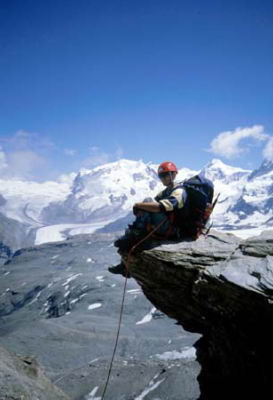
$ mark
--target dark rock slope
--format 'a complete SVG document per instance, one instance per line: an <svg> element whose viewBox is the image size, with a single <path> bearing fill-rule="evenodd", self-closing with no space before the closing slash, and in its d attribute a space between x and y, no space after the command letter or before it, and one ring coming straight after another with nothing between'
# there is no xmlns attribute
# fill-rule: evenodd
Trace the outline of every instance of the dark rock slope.
<svg viewBox="0 0 273 400"><path fill-rule="evenodd" d="M35 238L35 228L31 228L30 225L24 224L7 217L0 212L0 265L3 265L11 256L16 250L23 247L27 247L33 245ZM0 206L1 204L1 194L0 196Z"/></svg>
<svg viewBox="0 0 273 400"><path fill-rule="evenodd" d="M43 400L69 400L68 396L63 393L61 389L52 384L49 379L45 376L43 371L38 364L35 358L26 356L17 356L0 347L0 399L21 400L21 399L28 400L32 400L36 399Z"/></svg>
<svg viewBox="0 0 273 400"><path fill-rule="evenodd" d="M45 374L54 384L62 389L71 400L99 399L102 395L115 343L124 286L124 280L122 276L109 273L107 267L118 262L119 258L113 245L116 236L109 234L78 235L63 242L50 243L18 250L9 261L0 267L0 346L13 353L31 356L42 366ZM164 314L156 310L144 296L135 280L131 279L127 282L125 304L120 335L112 372L105 400L126 400L140 398L150 399L193 400L199 396L199 387L196 379L200 369L191 345L198 339L199 335L185 332ZM0 400L44 400L36 391L32 398L31 386L24 385L25 378L14 370L1 375L1 370L7 368L8 360L0 353ZM10 374L10 381L16 380L16 387L5 387L7 374Z"/></svg>
<svg viewBox="0 0 273 400"><path fill-rule="evenodd" d="M268 231L257 237L243 241L233 235L213 231L206 237L202 237L195 241L186 241L178 243L166 243L148 250L135 252L131 258L130 267L131 274L141 286L147 298L159 309L176 320L188 331L201 333L202 337L196 342L197 358L201 365L201 372L198 378L201 392L200 399L253 398L267 398L266 394L272 388L273 374L272 366L273 354L272 340L273 336L273 269L273 231Z"/></svg>

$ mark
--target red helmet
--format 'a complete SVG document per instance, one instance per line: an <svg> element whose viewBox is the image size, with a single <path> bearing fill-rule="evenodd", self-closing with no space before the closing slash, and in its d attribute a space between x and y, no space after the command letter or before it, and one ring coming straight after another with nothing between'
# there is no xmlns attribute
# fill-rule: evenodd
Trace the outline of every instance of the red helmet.
<svg viewBox="0 0 273 400"><path fill-rule="evenodd" d="M176 165L172 162L168 161L165 161L160 164L158 168L158 174L160 174L166 172L178 172Z"/></svg>

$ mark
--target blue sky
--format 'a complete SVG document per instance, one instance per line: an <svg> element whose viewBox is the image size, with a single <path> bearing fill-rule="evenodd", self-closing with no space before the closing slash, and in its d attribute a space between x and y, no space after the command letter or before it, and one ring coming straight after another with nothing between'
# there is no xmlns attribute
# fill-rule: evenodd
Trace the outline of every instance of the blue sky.
<svg viewBox="0 0 273 400"><path fill-rule="evenodd" d="M256 168L265 157L273 159L273 3L269 1L181 1L151 0L128 1L58 0L0 0L0 166L3 174L9 169L12 173L35 179L55 178L60 173L73 171L83 166L89 167L120 158L139 159L156 163L170 159L182 166L198 169L215 156L230 164L247 168Z"/></svg>

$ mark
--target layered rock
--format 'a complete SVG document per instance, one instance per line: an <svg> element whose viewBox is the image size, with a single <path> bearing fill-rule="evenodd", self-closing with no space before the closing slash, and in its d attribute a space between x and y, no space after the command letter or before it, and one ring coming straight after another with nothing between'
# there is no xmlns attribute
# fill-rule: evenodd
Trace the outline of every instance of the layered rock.
<svg viewBox="0 0 273 400"><path fill-rule="evenodd" d="M51 383L49 379L44 374L34 357L22 356L18 356L5 350L4 348L0 347L0 399L21 400L21 399L28 400L32 400L36 399L43 400L69 400L68 396L65 395L63 391Z"/></svg>
<svg viewBox="0 0 273 400"><path fill-rule="evenodd" d="M258 237L243 241L233 235L212 231L207 237L202 237L195 241L185 241L177 243L165 243L143 251L135 251L130 261L130 273L141 286L146 296L157 308L178 321L186 330L202 334L201 338L195 345L197 352L197 358L201 365L201 372L198 378L201 392L200 399L219 399L243 396L243 398L262 398L270 390L273 377L272 363L273 355L273 348L272 344L273 330L271 323L273 315L273 230Z"/></svg>

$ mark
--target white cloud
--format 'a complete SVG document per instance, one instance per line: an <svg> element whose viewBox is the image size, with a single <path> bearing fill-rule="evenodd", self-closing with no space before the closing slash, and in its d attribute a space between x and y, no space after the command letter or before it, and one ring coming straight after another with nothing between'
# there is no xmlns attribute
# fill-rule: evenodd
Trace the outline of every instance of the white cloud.
<svg viewBox="0 0 273 400"><path fill-rule="evenodd" d="M119 145L118 147L115 152L114 152L110 154L103 151L98 147L93 146L89 148L89 152L90 156L86 159L83 161L82 166L86 168L91 168L108 163L114 161L115 161L121 158L123 154L123 150Z"/></svg>
<svg viewBox="0 0 273 400"><path fill-rule="evenodd" d="M121 159L123 155L123 150L119 145L115 153L115 155L117 160Z"/></svg>
<svg viewBox="0 0 273 400"><path fill-rule="evenodd" d="M23 130L18 130L12 135L1 139L1 143L5 146L6 149L14 150L17 149L21 150L25 149L26 150L30 149L35 150L41 150L46 151L54 149L55 145L52 140L47 137L41 135L37 133L28 132Z"/></svg>
<svg viewBox="0 0 273 400"><path fill-rule="evenodd" d="M6 178L33 179L47 178L49 171L49 167L51 154L55 147L54 143L48 138L36 133L31 133L23 130L20 130L11 135L0 139L3 149L0 145L0 167L2 176Z"/></svg>
<svg viewBox="0 0 273 400"><path fill-rule="evenodd" d="M221 132L216 138L211 141L209 151L217 155L222 156L229 159L233 157L239 156L241 153L246 152L251 145L251 141L246 141L246 139L253 139L256 141L263 141L268 139L269 135L264 132L264 127L261 125L255 125L251 127L247 127L243 128L239 127L232 131Z"/></svg>
<svg viewBox="0 0 273 400"><path fill-rule="evenodd" d="M76 150L70 149L64 149L64 154L68 156L74 156L76 154Z"/></svg>
<svg viewBox="0 0 273 400"><path fill-rule="evenodd" d="M61 183L65 183L69 185L71 185L72 184L74 180L77 175L77 173L73 172L66 174L61 174L57 179L57 181Z"/></svg>
<svg viewBox="0 0 273 400"><path fill-rule="evenodd" d="M99 152L100 151L99 147L93 146L92 146L89 148L90 152Z"/></svg>
<svg viewBox="0 0 273 400"><path fill-rule="evenodd" d="M267 160L273 161L273 137L271 136L268 140L266 145L263 151L263 157Z"/></svg>
<svg viewBox="0 0 273 400"><path fill-rule="evenodd" d="M34 134L32 134L23 130L19 130L12 135L7 137L2 138L1 141L4 144L5 148L20 149L26 148L29 147L29 144Z"/></svg>
<svg viewBox="0 0 273 400"><path fill-rule="evenodd" d="M91 147L89 150L90 156L82 162L83 167L88 168L92 168L96 166L104 164L110 162L110 155L102 151L97 147Z"/></svg>
<svg viewBox="0 0 273 400"><path fill-rule="evenodd" d="M8 166L5 152L3 151L1 145L0 147L0 169L1 171L7 168Z"/></svg>
<svg viewBox="0 0 273 400"><path fill-rule="evenodd" d="M9 166L8 171L8 176L12 177L16 177L22 179L35 179L36 173L42 169L45 169L47 165L47 160L40 155L28 149L20 151L19 149L8 154L7 157Z"/></svg>
<svg viewBox="0 0 273 400"><path fill-rule="evenodd" d="M28 132L24 130L19 130L13 134L0 138L0 165L1 177L8 179L17 178L17 179L43 181L50 179L57 179L65 181L70 184L75 176L70 171L78 171L81 167L90 168L117 160L121 158L123 154L123 150L120 146L116 146L116 149L110 153L105 152L101 148L94 146L88 148L88 155L85 160L80 159L80 154L74 149L69 147L57 147L50 138L37 133ZM57 168L54 167L54 160L62 153L69 157L69 163L62 165L63 159L57 160L59 164ZM66 174L67 169L68 175Z"/></svg>

